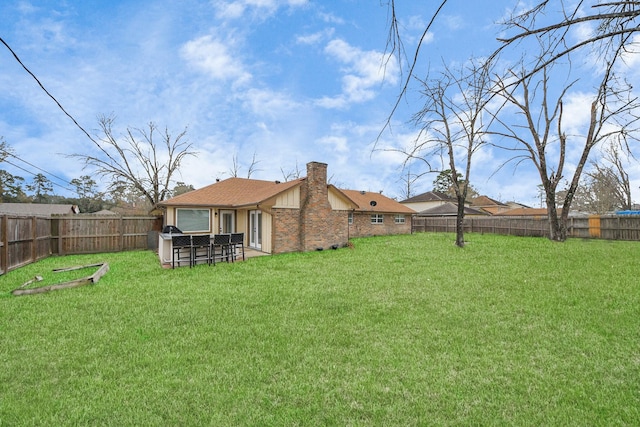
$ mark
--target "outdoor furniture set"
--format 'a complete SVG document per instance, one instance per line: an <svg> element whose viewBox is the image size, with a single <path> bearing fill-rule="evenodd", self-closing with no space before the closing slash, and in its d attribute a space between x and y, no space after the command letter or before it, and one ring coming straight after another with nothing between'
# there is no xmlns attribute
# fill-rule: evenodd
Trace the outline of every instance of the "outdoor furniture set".
<svg viewBox="0 0 640 427"><path fill-rule="evenodd" d="M229 262L234 262L238 257L242 256L242 260L245 260L244 243L244 233L229 233L225 234L205 235L198 235L180 234L171 236L172 244L172 268L175 268L177 262L179 267L181 262L188 262L190 267L194 266L199 262L205 262L209 265L224 261Z"/></svg>

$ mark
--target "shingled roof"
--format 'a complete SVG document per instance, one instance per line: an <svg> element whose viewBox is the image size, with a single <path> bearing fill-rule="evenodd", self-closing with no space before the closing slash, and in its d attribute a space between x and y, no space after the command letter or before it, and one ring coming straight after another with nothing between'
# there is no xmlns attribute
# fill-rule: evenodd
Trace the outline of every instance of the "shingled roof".
<svg viewBox="0 0 640 427"><path fill-rule="evenodd" d="M46 216L57 215L76 214L80 212L76 205L66 204L47 204L25 203L0 203L0 214L4 214L24 216Z"/></svg>
<svg viewBox="0 0 640 427"><path fill-rule="evenodd" d="M175 197L159 203L163 206L219 207L240 208L260 204L284 192L301 184L307 178L302 178L286 182L257 180L241 178L230 178L210 185ZM370 212L402 213L411 214L415 211L379 193L353 190L344 190L331 186L352 201L358 207L355 211ZM371 205L372 200L376 205Z"/></svg>
<svg viewBox="0 0 640 427"><path fill-rule="evenodd" d="M372 192L351 190L339 190L360 207L355 211L366 212L393 213L398 213L413 214L415 211L403 205L396 201L376 192Z"/></svg>
<svg viewBox="0 0 640 427"><path fill-rule="evenodd" d="M489 207L493 206L504 207L508 207L508 205L504 203L491 198L485 195L481 196L478 196L472 200L472 205L474 206Z"/></svg>
<svg viewBox="0 0 640 427"><path fill-rule="evenodd" d="M419 212L416 216L457 216L457 205L453 203L448 202L441 205ZM485 212L471 207L465 206L464 211L465 215L489 215Z"/></svg>
<svg viewBox="0 0 640 427"><path fill-rule="evenodd" d="M436 191L428 191L430 192L423 193L412 197L402 201L399 203L418 203L436 201L456 201L456 198L448 195L444 193Z"/></svg>
<svg viewBox="0 0 640 427"><path fill-rule="evenodd" d="M241 207L255 205L265 201L300 184L306 178L302 178L287 182L258 180L241 178L230 178L196 190L185 193L158 204L165 206L210 206Z"/></svg>

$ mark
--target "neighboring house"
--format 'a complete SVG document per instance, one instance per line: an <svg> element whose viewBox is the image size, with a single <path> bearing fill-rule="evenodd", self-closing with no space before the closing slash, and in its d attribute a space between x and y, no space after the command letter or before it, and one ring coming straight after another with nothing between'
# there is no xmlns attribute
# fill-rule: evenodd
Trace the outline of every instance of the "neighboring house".
<svg viewBox="0 0 640 427"><path fill-rule="evenodd" d="M485 211L492 215L493 215L510 210L512 207L505 203L498 201L487 196L483 195L484 196L479 196L472 199L471 206L476 209L480 209Z"/></svg>
<svg viewBox="0 0 640 427"><path fill-rule="evenodd" d="M441 192L435 191L430 191L401 201L400 203L410 208L415 212L420 212L448 203L457 204L457 199Z"/></svg>
<svg viewBox="0 0 640 427"><path fill-rule="evenodd" d="M449 202L445 203L417 213L415 216L420 217L440 217L457 216L457 204ZM473 208L469 206L465 206L464 211L465 217L470 216L486 216L491 215L483 210Z"/></svg>
<svg viewBox="0 0 640 427"><path fill-rule="evenodd" d="M511 209L522 208L531 208L530 206L520 203L513 201L509 201L511 202L506 202L507 206Z"/></svg>
<svg viewBox="0 0 640 427"><path fill-rule="evenodd" d="M527 207L523 208L516 208L512 209L496 214L496 216L523 216L530 217L538 219L547 218L548 213L546 208L530 208ZM558 215L560 215L562 211L561 209L558 209Z"/></svg>
<svg viewBox="0 0 640 427"><path fill-rule="evenodd" d="M410 208L403 205L396 201L376 192L371 192L351 190L341 190L346 196L358 206L354 211L349 214L349 231L350 237L359 237L379 235L398 234L407 234L411 232L411 216L416 213Z"/></svg>
<svg viewBox="0 0 640 427"><path fill-rule="evenodd" d="M34 216L70 215L79 213L79 209L77 205L65 204L47 204L25 203L0 203L0 215Z"/></svg>
<svg viewBox="0 0 640 427"><path fill-rule="evenodd" d="M346 245L350 237L391 234L408 234L411 230L410 217L412 210L378 193L341 190L327 183L327 164L312 161L307 166L307 177L285 182L235 178L230 178L158 203L165 210L164 226L173 225L185 233L196 234L209 234L239 232L245 233L245 245L269 253L278 253L324 249Z"/></svg>

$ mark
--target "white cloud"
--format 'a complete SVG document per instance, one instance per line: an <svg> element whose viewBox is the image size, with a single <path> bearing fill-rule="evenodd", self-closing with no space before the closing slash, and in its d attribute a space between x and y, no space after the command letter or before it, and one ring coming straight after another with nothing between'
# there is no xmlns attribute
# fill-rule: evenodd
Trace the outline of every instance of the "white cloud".
<svg viewBox="0 0 640 427"><path fill-rule="evenodd" d="M241 61L233 56L231 52L230 46L214 38L210 35L206 35L190 41L183 45L181 49L181 55L188 63L206 73L211 77L218 80L232 80L236 82L244 82L250 79L251 75L245 71Z"/></svg>
<svg viewBox="0 0 640 427"><path fill-rule="evenodd" d="M295 101L284 94L269 90L255 89L255 88L247 91L242 97L245 107L253 114L260 116L265 116L277 118L290 112L298 110L301 106Z"/></svg>
<svg viewBox="0 0 640 427"><path fill-rule="evenodd" d="M331 150L340 153L345 153L349 151L347 138L340 136L326 136L318 140L318 143L328 146Z"/></svg>
<svg viewBox="0 0 640 427"><path fill-rule="evenodd" d="M296 37L296 43L304 45L315 45L320 43L324 40L331 37L334 32L334 28L328 28L328 29L310 34L300 36Z"/></svg>
<svg viewBox="0 0 640 427"><path fill-rule="evenodd" d="M452 31L458 30L464 27L465 27L466 23L465 24L464 18L458 15L447 15L443 17L444 22L448 29Z"/></svg>
<svg viewBox="0 0 640 427"><path fill-rule="evenodd" d="M258 16L265 17L270 15L277 11L280 7L299 7L307 4L309 0L240 0L232 1L218 0L214 5L216 12L218 18L231 20L240 18L249 11L253 11Z"/></svg>
<svg viewBox="0 0 640 427"><path fill-rule="evenodd" d="M341 71L345 74L342 78L342 94L334 97L324 97L318 101L318 105L327 108L344 108L353 103L359 103L371 100L376 96L376 88L387 82L393 85L398 80L397 67L395 61L385 61L385 54L375 51L364 51L340 39L333 39L325 48L325 53L342 64Z"/></svg>

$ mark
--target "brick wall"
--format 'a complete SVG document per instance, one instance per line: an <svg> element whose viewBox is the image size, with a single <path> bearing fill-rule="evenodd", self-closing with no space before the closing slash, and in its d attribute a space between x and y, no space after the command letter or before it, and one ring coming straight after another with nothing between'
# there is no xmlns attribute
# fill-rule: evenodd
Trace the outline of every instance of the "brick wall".
<svg viewBox="0 0 640 427"><path fill-rule="evenodd" d="M402 234L411 234L411 215L405 215L405 224L395 224L395 214L383 214L383 223L371 224L371 213L354 213L353 224L350 225L350 237L363 237L383 235Z"/></svg>
<svg viewBox="0 0 640 427"><path fill-rule="evenodd" d="M272 253L295 252L302 250L302 246L300 241L301 217L299 209L274 208L272 211L274 232L274 237Z"/></svg>
<svg viewBox="0 0 640 427"><path fill-rule="evenodd" d="M347 212L333 211L328 198L327 175L327 164L311 161L307 166L307 177L301 188L301 217L300 240L303 251L315 250L320 248L326 249L334 245L344 245L347 241Z"/></svg>

